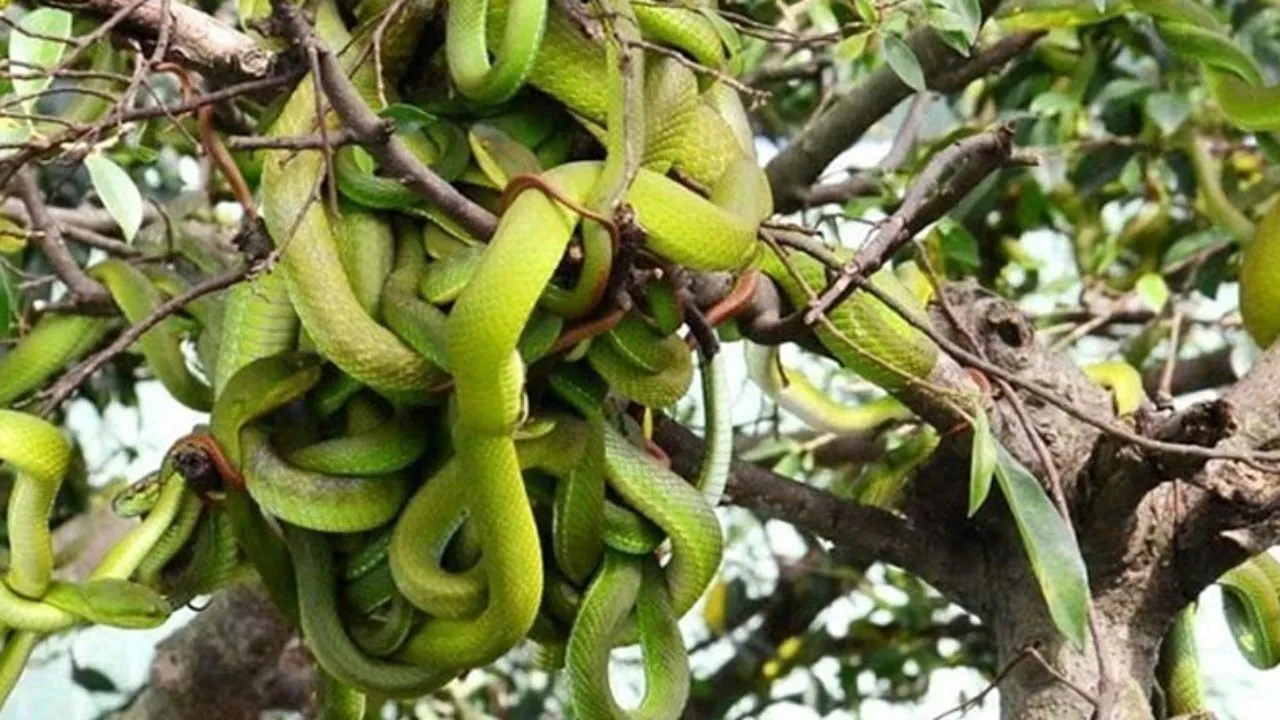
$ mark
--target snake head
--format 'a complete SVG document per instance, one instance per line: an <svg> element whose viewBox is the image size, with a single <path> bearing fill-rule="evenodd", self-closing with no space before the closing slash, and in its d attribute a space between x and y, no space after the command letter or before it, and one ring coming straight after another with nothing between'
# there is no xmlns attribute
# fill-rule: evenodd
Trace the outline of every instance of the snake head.
<svg viewBox="0 0 1280 720"><path fill-rule="evenodd" d="M227 488L244 489L243 477L227 460L219 445L207 431L198 429L174 443L165 455L160 473L163 478L172 473L177 473L187 480L189 487L197 493L207 505L216 505Z"/></svg>

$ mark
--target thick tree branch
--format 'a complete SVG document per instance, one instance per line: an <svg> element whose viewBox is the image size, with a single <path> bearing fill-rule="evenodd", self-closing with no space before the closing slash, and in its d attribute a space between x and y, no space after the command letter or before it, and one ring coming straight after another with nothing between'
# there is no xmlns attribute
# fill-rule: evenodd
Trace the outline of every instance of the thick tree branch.
<svg viewBox="0 0 1280 720"><path fill-rule="evenodd" d="M218 593L209 606L185 626L158 644L152 664L149 683L129 706L112 715L119 720L152 720L156 718L221 718L227 720L257 720L268 710L311 711L312 665L302 645L262 591L254 586L238 585Z"/></svg>
<svg viewBox="0 0 1280 720"><path fill-rule="evenodd" d="M865 564L883 561L906 569L952 597L973 596L970 584L976 580L971 570L979 560L967 556L967 547L950 541L947 536L881 509L848 501L825 491L791 480L749 463L734 461L726 492L726 502L750 509L766 517L782 520L839 545L841 556ZM655 426L654 440L671 456L673 470L687 478L696 476L704 443L688 429L664 416Z"/></svg>
<svg viewBox="0 0 1280 720"><path fill-rule="evenodd" d="M99 18L113 18L122 13L127 13L120 26L142 41L156 42L167 32L164 55L167 59L184 64L212 76L251 79L266 77L271 72L275 59L273 54L259 46L253 39L196 8L177 2L151 1L131 10L134 0L51 0L49 4ZM171 18L166 22L163 11L167 8Z"/></svg>

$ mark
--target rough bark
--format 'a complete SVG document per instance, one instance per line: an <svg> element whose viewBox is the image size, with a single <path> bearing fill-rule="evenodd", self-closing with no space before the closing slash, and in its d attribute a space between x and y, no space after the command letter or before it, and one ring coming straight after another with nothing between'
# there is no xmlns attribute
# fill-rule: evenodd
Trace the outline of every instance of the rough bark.
<svg viewBox="0 0 1280 720"><path fill-rule="evenodd" d="M113 715L118 720L149 720L157 718L220 718L226 720L257 720L266 709L305 711L310 703L312 666L307 652L261 590L254 586L239 585L222 592L191 622L157 645L148 684L129 706Z"/></svg>

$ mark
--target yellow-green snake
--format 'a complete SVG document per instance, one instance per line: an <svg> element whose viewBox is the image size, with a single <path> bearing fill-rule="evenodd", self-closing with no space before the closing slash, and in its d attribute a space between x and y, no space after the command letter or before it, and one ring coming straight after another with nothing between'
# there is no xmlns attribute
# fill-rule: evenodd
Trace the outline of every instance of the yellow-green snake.
<svg viewBox="0 0 1280 720"><path fill-rule="evenodd" d="M147 534L116 546L103 577L138 583L68 590L49 579L38 541L14 553L16 577L1 589L0 621L25 632L50 632L102 614L83 601L90 589L154 601L161 615L190 596L239 579L246 559L286 617L297 623L325 675L325 696L335 708L358 707L368 698L421 695L533 638L568 665L573 706L580 717L677 717L688 694L688 661L676 625L715 576L724 544L713 509L724 491L731 452L722 354L699 348L708 447L696 484L683 481L646 450L645 429L629 415L667 408L689 392L695 372L668 268L738 275L763 272L797 309L826 284L820 263L796 253L787 264L766 250L756 235L773 208L741 100L716 74L737 72L738 35L709 6L597 1L587 7L602 34L585 35L561 7L539 0L456 0L444 22L444 60L460 98L445 98L448 118L409 113L399 93L433 3L361 3L350 31L333 1L316 3L314 27L371 108L397 117L397 136L424 162L502 216L491 238L472 237L352 146L335 152L332 189L321 149L262 151L260 211L280 261L222 296L217 323L163 322L139 341L151 372L183 403L211 411L210 424L174 445L159 476L128 491L159 493L140 526ZM816 332L834 359L891 393L929 376L938 350L877 300L856 292ZM50 316L0 364L4 403L29 393L111 331L116 320ZM164 282L117 260L91 268L131 323L171 293ZM338 129L336 116L316 117L316 82L306 77L261 132L276 139ZM621 710L610 691L607 660L615 645L640 644L649 691L639 711ZM608 290L628 286L622 252L660 279L636 292L640 306L622 308ZM600 151L570 156L572 135L544 119L567 116L599 143ZM205 348L206 385L186 364L180 346L189 338ZM33 640L23 634L7 642L0 668L21 663ZM35 370L17 363L35 337L50 361ZM152 616L114 599L118 624ZM662 45L706 66L703 73L642 43ZM875 278L883 290L910 299L891 274ZM42 494L19 504L26 519L48 517L32 511ZM575 336L580 327L613 317L600 331ZM381 62L368 60L376 27Z"/></svg>

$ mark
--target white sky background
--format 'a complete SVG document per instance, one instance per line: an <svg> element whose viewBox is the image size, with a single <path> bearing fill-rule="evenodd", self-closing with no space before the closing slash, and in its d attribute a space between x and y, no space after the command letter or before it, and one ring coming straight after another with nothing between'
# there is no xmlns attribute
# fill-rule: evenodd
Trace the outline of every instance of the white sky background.
<svg viewBox="0 0 1280 720"><path fill-rule="evenodd" d="M72 720L89 719L120 702L117 695L95 697L71 682L70 648L79 665L102 671L127 692L145 682L155 643L193 616L184 610L160 628L144 632L95 627L47 642L39 648L0 716L0 720L23 720L54 717ZM168 445L206 418L174 402L157 382L138 384L139 413L115 406L101 420L87 403L79 402L71 411L70 424L86 441L85 452L88 465L97 471L93 481L103 484L118 473L134 479L157 467ZM1235 648L1223 620L1219 592L1215 586L1202 595L1197 634L1210 705L1223 718L1249 719L1276 715L1275 707L1262 711L1280 697L1273 688L1280 672L1263 673L1248 666ZM971 697L985 686L976 671L959 669L934 672L929 695L918 705L865 702L859 714L836 712L824 717L833 720L927 720L957 705L962 695ZM1052 285L1075 267L1066 239L1043 231L1023 238L1027 250L1043 261L1042 284ZM749 422L759 414L762 399L746 377L740 345L728 345L734 423ZM903 115L900 107L866 141L840 157L832 167L873 165L887 149L887 140ZM729 567L759 569L763 535L759 533L729 548L725 559ZM767 525L768 541L779 555L799 555L801 545L797 535L781 523ZM821 716L800 704L777 704L758 716L764 720L815 720ZM845 599L823 615L834 628L867 609ZM982 707L968 712L964 718L998 718L998 697L993 692ZM615 672L621 701L638 696L637 681ZM775 685L778 695L789 695L805 687L806 680L797 674ZM1224 287L1218 304L1206 304L1206 314L1235 306L1234 287ZM703 637L698 608L682 624L689 640ZM829 659L816 665L816 674L835 690L835 662ZM137 447L138 457L129 464L117 452L124 446ZM931 134L930 124L945 129L949 120L944 114L928 123L923 132ZM865 230L851 222L846 238L859 239ZM1077 289L1068 287L1057 298L1070 303ZM1037 310L1047 309L1054 298L1042 298L1034 303ZM761 162L767 161L774 151L761 142ZM1248 348L1242 348L1242 362L1247 362Z"/></svg>

